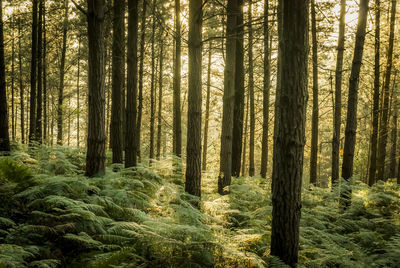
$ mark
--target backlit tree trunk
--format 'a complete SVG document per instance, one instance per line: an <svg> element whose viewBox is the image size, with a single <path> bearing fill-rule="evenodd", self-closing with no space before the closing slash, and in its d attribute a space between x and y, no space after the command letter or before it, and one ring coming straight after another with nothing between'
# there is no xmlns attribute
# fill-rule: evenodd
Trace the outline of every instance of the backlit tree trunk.
<svg viewBox="0 0 400 268"><path fill-rule="evenodd" d="M212 41L210 41L209 46L208 56L207 77L207 82L206 105L205 118L205 122L203 136L204 137L203 144L203 148L202 170L206 172L207 166L207 159L208 139L208 130L209 126L210 110L210 104L211 84L211 70L212 50Z"/></svg>
<svg viewBox="0 0 400 268"><path fill-rule="evenodd" d="M18 56L19 72L20 102L20 110L21 114L20 117L21 121L20 122L21 137L21 141L24 145L25 141L25 121L24 92L23 76L22 71L22 58L21 37L21 20L18 20Z"/></svg>
<svg viewBox="0 0 400 268"><path fill-rule="evenodd" d="M162 128L162 110L163 90L163 71L164 47L164 43L162 42L160 43L159 62L159 87L158 106L157 127L157 148L156 155L157 159L160 159L161 153L161 148ZM163 35L161 32L160 36L163 37Z"/></svg>
<svg viewBox="0 0 400 268"><path fill-rule="evenodd" d="M173 87L173 151L176 156L180 157L181 155L182 140L181 133L181 105L180 101L181 83L181 32L180 9L180 0L175 0L175 57L174 64Z"/></svg>
<svg viewBox="0 0 400 268"><path fill-rule="evenodd" d="M252 0L249 1L248 16L249 21L248 28L249 41L248 48L248 68L249 72L248 85L249 89L250 107L250 132L249 153L249 176L254 176L255 171L254 160L255 133L255 102L254 85L253 62L253 41L252 18Z"/></svg>
<svg viewBox="0 0 400 268"><path fill-rule="evenodd" d="M6 91L5 70L4 46L3 22L3 9L2 0L0 0L0 151L10 151L9 130L8 120L7 105Z"/></svg>
<svg viewBox="0 0 400 268"><path fill-rule="evenodd" d="M38 6L38 0L32 0L33 7L32 16L33 17L32 22L32 37L31 60L31 68L30 95L29 126L29 143L35 140L36 122L36 104L37 98L36 94L37 62L37 37L38 24L37 20Z"/></svg>

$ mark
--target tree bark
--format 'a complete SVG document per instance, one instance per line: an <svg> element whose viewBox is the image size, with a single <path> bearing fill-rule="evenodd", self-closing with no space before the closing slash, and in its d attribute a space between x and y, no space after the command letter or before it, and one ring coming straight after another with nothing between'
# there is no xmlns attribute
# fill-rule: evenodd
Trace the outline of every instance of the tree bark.
<svg viewBox="0 0 400 268"><path fill-rule="evenodd" d="M9 128L8 120L7 103L6 92L5 69L4 46L3 21L3 11L2 0L0 0L0 151L10 151Z"/></svg>
<svg viewBox="0 0 400 268"><path fill-rule="evenodd" d="M301 190L305 135L306 105L308 96L307 92L308 66L308 1L296 1L285 0L281 1L282 30L279 37L281 65L279 104L279 122L274 147L274 153L272 187L272 202L273 206L272 217L271 250L271 255L277 256L288 265L293 266L297 263L299 244L299 229L301 202Z"/></svg>
<svg viewBox="0 0 400 268"><path fill-rule="evenodd" d="M46 14L45 1L43 1L43 26L42 24L43 30L43 132L42 130L43 136L43 141L47 144L48 144L47 140L48 136L47 132L48 130L48 112L47 114L48 105L47 98L48 100L47 83L47 59L46 61L47 55L47 50L46 23Z"/></svg>
<svg viewBox="0 0 400 268"><path fill-rule="evenodd" d="M153 0L152 15L152 21L151 44L151 78L150 101L150 137L149 146L149 158L152 159L154 158L154 138L155 112L155 56L156 58L155 51L155 37L156 25L155 10L156 0ZM150 165L151 163L151 159L149 163Z"/></svg>
<svg viewBox="0 0 400 268"><path fill-rule="evenodd" d="M15 103L14 97L15 93L14 83L15 69L15 47L14 34L12 34L11 39L12 37L11 44L12 48L11 57L11 128L12 126L11 133L12 141L15 141L15 121L16 123L15 116L15 107L14 103ZM10 22L11 26L11 30L13 31L13 21Z"/></svg>
<svg viewBox="0 0 400 268"><path fill-rule="evenodd" d="M245 176L246 172L246 162L247 144L248 129L249 109L249 97L247 94L246 105L246 113L244 125L243 145L242 162L242 176Z"/></svg>
<svg viewBox="0 0 400 268"><path fill-rule="evenodd" d="M112 159L113 163L123 163L123 146L122 142L123 138L122 123L122 115L123 109L122 96L125 74L125 67L124 69L125 61L125 26L124 22L125 10L125 0L114 0L113 15L114 13L113 22L113 33L112 56L112 99L111 128L111 144L113 156Z"/></svg>
<svg viewBox="0 0 400 268"><path fill-rule="evenodd" d="M159 62L159 93L158 102L157 131L157 147L156 156L159 161L161 154L161 148L162 128L162 108L163 88L163 73L164 43L162 42L160 43ZM161 32L160 36L163 37L163 33Z"/></svg>
<svg viewBox="0 0 400 268"><path fill-rule="evenodd" d="M350 77L349 80L348 106L345 134L345 138L342 169L342 177L346 182L351 183L350 180L353 175L353 164L355 147L357 124L357 113L358 91L360 70L362 61L366 31L368 7L369 0L361 0L359 8L358 22L356 34L356 39ZM351 188L347 185L342 185L340 193L340 207L345 209L351 204Z"/></svg>
<svg viewBox="0 0 400 268"><path fill-rule="evenodd" d="M105 84L104 33L105 0L88 0L88 10L87 14L88 26L88 43L89 47L88 74L89 101L88 105L88 128L87 145L86 168L86 176L92 177L93 176L105 174L105 162L106 158L105 153L106 136L105 131Z"/></svg>
<svg viewBox="0 0 400 268"><path fill-rule="evenodd" d="M390 168L389 177L391 178L395 178L396 176L396 156L397 136L397 132L398 110L398 106L397 97L394 91L395 91L395 86L393 87L392 100L392 113L393 111L392 118L391 141L392 147L391 146L390 157Z"/></svg>
<svg viewBox="0 0 400 268"><path fill-rule="evenodd" d="M43 78L42 74L43 66L42 62L43 42L43 30L42 26L43 22L42 17L43 19L43 0L39 0L39 4L38 27L38 39L37 62L37 101L36 122L35 139L40 143L42 143L42 103L43 97L42 90L43 86L42 79Z"/></svg>
<svg viewBox="0 0 400 268"><path fill-rule="evenodd" d="M188 114L187 139L187 155L186 174L185 191L190 194L201 197L201 133L202 97L202 0L193 0L189 2L189 38L188 42L189 56L189 61Z"/></svg>
<svg viewBox="0 0 400 268"><path fill-rule="evenodd" d="M232 176L236 177L240 176L241 164L241 160L243 137L243 130L244 108L244 63L244 27L243 0L238 0L238 6L239 8L237 18L237 28L236 26L237 34L236 49L235 72L235 96L234 115L232 139Z"/></svg>
<svg viewBox="0 0 400 268"><path fill-rule="evenodd" d="M175 59L174 64L173 87L173 148L174 148L173 152L176 156L181 157L182 138L181 135L181 104L180 100L181 88L181 33L180 10L180 0L175 0Z"/></svg>
<svg viewBox="0 0 400 268"><path fill-rule="evenodd" d="M81 46L81 37L79 37L78 40L78 44L77 69L77 111L77 147L80 147L80 111L81 113L80 106L80 60L81 52L80 54Z"/></svg>
<svg viewBox="0 0 400 268"><path fill-rule="evenodd" d="M25 142L25 124L24 95L24 86L23 82L22 65L22 58L21 37L21 19L19 19L18 22L18 56L19 72L20 102L20 109L21 113L20 117L21 119L20 123L21 135L21 141L23 145Z"/></svg>
<svg viewBox="0 0 400 268"><path fill-rule="evenodd" d="M227 7L226 52L226 57L224 75L223 113L222 120L221 142L220 157L220 170L218 180L218 192L221 194L225 194L228 192L223 189L231 184L232 154L232 137L234 109L235 93L235 69L236 51L237 33L236 29L238 9L238 0L228 0Z"/></svg>
<svg viewBox="0 0 400 268"><path fill-rule="evenodd" d="M263 88L263 129L262 136L261 169L260 173L262 178L266 178L268 165L269 143L268 144L269 136L269 114L270 92L270 59L271 55L269 47L269 13L269 6L268 1L264 1L264 19L263 24L264 46L264 57L263 61L264 65Z"/></svg>
<svg viewBox="0 0 400 268"><path fill-rule="evenodd" d="M38 6L38 0L32 0L33 7L32 16L32 37L31 60L31 78L30 85L31 83L30 94L30 114L29 125L30 123L29 132L29 144L35 140L36 122L36 104L37 100L36 91L37 79L36 81L37 75L37 36L38 24L37 20Z"/></svg>
<svg viewBox="0 0 400 268"><path fill-rule="evenodd" d="M311 151L310 160L310 184L317 186L317 173L318 151L318 125L319 113L318 90L318 59L317 36L316 21L315 0L311 0L311 7L312 41L313 79L313 93L312 123Z"/></svg>
<svg viewBox="0 0 400 268"><path fill-rule="evenodd" d="M380 123L379 138L378 148L377 165L377 180L385 180L385 167L386 149L388 133L388 126L389 104L389 89L393 62L392 59L393 52L394 34L395 21L397 0L391 0L391 5L390 28L388 47L386 69L383 90L383 106L381 107L382 115Z"/></svg>
<svg viewBox="0 0 400 268"><path fill-rule="evenodd" d="M255 135L255 102L254 85L253 62L253 41L252 18L252 0L249 0L248 17L249 21L248 28L249 41L248 48L248 54L249 76L248 85L249 89L250 107L250 131L249 152L249 176L251 177L255 175L254 157Z"/></svg>
<svg viewBox="0 0 400 268"><path fill-rule="evenodd" d="M210 41L209 44L208 58L207 75L207 85L206 102L205 121L203 137L204 137L203 144L203 149L202 170L205 171L207 170L207 159L208 139L208 130L209 126L210 110L210 105L211 85L211 70L212 50L212 41Z"/></svg>
<svg viewBox="0 0 400 268"><path fill-rule="evenodd" d="M128 0L128 21L127 64L128 71L127 80L126 126L125 149L125 167L132 167L137 165L136 128L137 100L136 102L137 94L137 47L138 25L138 0Z"/></svg>

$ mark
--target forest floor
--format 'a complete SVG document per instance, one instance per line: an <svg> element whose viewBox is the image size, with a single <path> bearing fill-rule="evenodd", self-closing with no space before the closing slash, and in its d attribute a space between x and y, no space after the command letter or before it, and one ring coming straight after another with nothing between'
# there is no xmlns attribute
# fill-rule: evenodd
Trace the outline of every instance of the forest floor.
<svg viewBox="0 0 400 268"><path fill-rule="evenodd" d="M286 267L279 259L269 256L272 206L270 192L270 181L258 177L233 179L229 195L221 196L217 193L216 174L211 172L203 174L200 210L193 205L199 202L197 198L184 192L184 177L172 164L175 160L169 157L160 161L154 161L151 167L140 166L136 169L122 169L120 165L109 165L105 176L100 178L87 178L83 176L84 170L85 150L76 148L39 146L29 150L25 147L17 146L10 157L0 157L0 267ZM299 267L400 267L400 187L394 182L380 182L371 188L354 178L351 207L341 214L338 209L338 192L320 188L304 189L300 235Z"/></svg>

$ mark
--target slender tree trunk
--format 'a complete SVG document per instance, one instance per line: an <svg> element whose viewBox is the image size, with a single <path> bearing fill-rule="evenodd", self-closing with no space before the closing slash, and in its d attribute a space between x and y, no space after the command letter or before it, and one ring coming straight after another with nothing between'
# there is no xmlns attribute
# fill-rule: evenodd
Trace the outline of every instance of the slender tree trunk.
<svg viewBox="0 0 400 268"><path fill-rule="evenodd" d="M226 57L224 75L224 84L223 107L222 127L221 136L220 163L220 170L218 180L218 190L219 194L225 194L228 192L223 189L231 184L232 156L232 140L235 92L235 68L236 52L237 32L236 27L237 23L238 5L238 0L228 0L227 8L226 51Z"/></svg>
<svg viewBox="0 0 400 268"><path fill-rule="evenodd" d="M161 154L161 148L162 128L162 108L163 88L163 62L164 54L163 56L164 50L164 43L162 42L160 43L159 62L159 93L158 102L157 131L157 149L156 156L159 161ZM163 35L162 31L160 35L163 39Z"/></svg>
<svg viewBox="0 0 400 268"><path fill-rule="evenodd" d="M29 141L30 143L35 140L36 120L36 105L37 99L36 94L37 62L37 40L38 34L37 36L38 24L37 20L38 6L38 0L33 0L32 25L32 38L31 61L31 73L30 104L30 114L29 125L30 123L29 132Z"/></svg>
<svg viewBox="0 0 400 268"><path fill-rule="evenodd" d="M46 27L46 14L45 1L43 1L43 14L42 12L43 20L43 26L42 24L43 32L43 141L47 144L48 144L47 140L48 122L48 113L47 115L48 104L47 99L48 101L47 82L47 59L46 61L47 53L47 48Z"/></svg>
<svg viewBox="0 0 400 268"><path fill-rule="evenodd" d="M317 173L318 151L318 125L319 113L318 90L318 59L317 36L315 8L315 0L311 0L311 4L312 38L312 43L313 77L313 98L312 121L312 131L311 144L310 167L310 184L317 186Z"/></svg>
<svg viewBox="0 0 400 268"><path fill-rule="evenodd" d="M242 163L242 176L245 176L246 172L246 162L247 144L248 128L249 110L249 97L247 93L246 106L246 113L244 125L244 131L243 144Z"/></svg>
<svg viewBox="0 0 400 268"><path fill-rule="evenodd" d="M388 133L388 126L389 104L389 89L393 62L392 59L393 52L394 34L395 21L397 0L392 0L391 4L390 29L388 47L386 70L383 89L383 98L382 115L380 123L379 138L378 149L377 164L377 168L378 172L377 177L378 180L385 180L385 167L386 149Z"/></svg>
<svg viewBox="0 0 400 268"><path fill-rule="evenodd" d="M80 147L80 111L81 113L80 106L80 57L81 41L81 37L79 37L78 40L78 45L77 70L77 147Z"/></svg>
<svg viewBox="0 0 400 268"><path fill-rule="evenodd" d="M36 125L35 139L40 143L42 143L42 102L43 98L42 89L43 85L42 80L43 76L42 75L43 66L42 62L43 42L42 17L43 19L43 0L39 0L39 4L38 27L38 32L37 67L37 102L36 121L35 125Z"/></svg>
<svg viewBox="0 0 400 268"><path fill-rule="evenodd" d="M125 74L125 67L124 69L125 61L125 26L124 22L125 10L125 0L114 0L114 5L113 9L114 13L113 22L112 67L112 102L111 125L111 144L113 156L113 163L123 163L123 146L122 142L123 138L122 123L122 113L123 109L122 96Z"/></svg>
<svg viewBox="0 0 400 268"><path fill-rule="evenodd" d="M153 0L152 15L153 19L152 23L151 44L151 82L150 103L150 140L149 145L150 147L149 158L152 159L154 158L154 136L155 114L155 56L156 58L155 51L155 33L156 29L155 8L156 2L157 1ZM151 165L151 161L150 159L150 163Z"/></svg>
<svg viewBox="0 0 400 268"><path fill-rule="evenodd" d="M106 147L111 148L112 144L112 138L110 133L111 111L111 105L112 77L112 59L111 52L112 54L112 49L108 49L108 54L106 51L106 62L108 63L108 67L106 72L108 75L108 83L106 83L106 118Z"/></svg>
<svg viewBox="0 0 400 268"><path fill-rule="evenodd" d="M105 153L106 138L105 129L105 82L104 35L105 0L88 0L88 10L87 14L88 24L88 36L89 58L88 62L89 68L88 77L89 83L88 124L87 146L86 169L86 176L92 177L93 176L105 174L105 162L106 158Z"/></svg>
<svg viewBox="0 0 400 268"><path fill-rule="evenodd" d="M210 41L209 44L208 58L207 75L207 85L206 102L205 121L203 137L204 137L203 144L203 155L202 170L206 172L207 166L207 159L208 139L208 130L209 126L210 110L210 105L211 85L211 70L212 50L212 41Z"/></svg>
<svg viewBox="0 0 400 268"><path fill-rule="evenodd" d="M272 217L271 248L271 254L278 257L287 264L294 267L297 262L299 245L299 230L301 202L301 191L305 136L306 104L307 100L308 60L308 1L296 1L285 0L281 3L282 17L282 30L279 36L280 40L281 65L279 107L279 121L274 147L274 153L272 187L272 202L273 206Z"/></svg>
<svg viewBox="0 0 400 268"><path fill-rule="evenodd" d="M181 103L180 99L181 89L181 32L180 9L180 0L175 0L175 53L173 87L173 144L174 148L173 152L176 156L181 157L182 142L181 131Z"/></svg>
<svg viewBox="0 0 400 268"><path fill-rule="evenodd" d="M137 86L137 47L138 25L138 0L128 0L128 27L127 58L127 67L128 69L127 82L126 127L125 148L125 167L131 167L136 166L137 162L136 134L136 115L137 111L136 108Z"/></svg>
<svg viewBox="0 0 400 268"><path fill-rule="evenodd" d="M266 178L268 165L269 143L268 145L269 135L269 114L270 92L270 60L271 54L269 48L269 20L268 14L269 12L269 6L268 1L264 1L264 19L263 23L264 45L264 57L263 61L264 65L263 90L263 129L262 136L261 169L260 173L263 178Z"/></svg>
<svg viewBox="0 0 400 268"><path fill-rule="evenodd" d="M12 141L15 141L15 124L16 120L14 110L15 112L15 107L14 102L15 102L14 98L15 92L14 84L15 68L15 47L14 34L12 33L11 39L12 44L11 63L12 67L11 65L11 120L12 132L11 130ZM13 32L13 23L11 20L11 29Z"/></svg>
<svg viewBox="0 0 400 268"><path fill-rule="evenodd" d="M202 97L202 0L193 0L189 2L189 39L188 43L189 53L189 80L188 103L188 116L187 139L187 155L186 174L185 191L196 196L201 196L201 133Z"/></svg>
<svg viewBox="0 0 400 268"><path fill-rule="evenodd" d="M350 184L350 180L353 175L353 165L355 145L356 140L357 120L358 85L361 65L362 61L366 31L367 16L368 10L368 4L369 0L361 0L360 4L358 21L352 66L351 72L349 80L348 107L346 124L345 135L345 139L342 169L342 178ZM340 195L340 206L345 209L351 204L351 189L349 185L342 185Z"/></svg>
<svg viewBox="0 0 400 268"><path fill-rule="evenodd" d="M19 72L20 102L20 109L21 113L20 117L21 119L20 123L21 133L21 141L23 145L25 142L25 124L24 95L24 87L22 69L22 58L21 37L21 19L19 19L18 22L18 56Z"/></svg>
<svg viewBox="0 0 400 268"><path fill-rule="evenodd" d="M238 177L240 175L241 165L241 158L243 138L244 97L244 31L244 27L243 0L238 0L239 12L237 18L237 28L236 26L237 33L236 50L235 71L235 96L234 115L232 139L232 176Z"/></svg>
<svg viewBox="0 0 400 268"><path fill-rule="evenodd" d="M62 145L63 141L63 113L64 87L65 67L65 63L67 44L68 19L68 0L64 0L64 4L65 12L64 17L63 36L62 49L61 54L60 75L60 79L58 97L57 120L57 144ZM92 0L87 0L90 1Z"/></svg>
<svg viewBox="0 0 400 268"><path fill-rule="evenodd" d="M389 177L391 178L395 178L396 176L396 154L397 138L397 134L398 108L398 104L397 97L394 91L395 90L395 86L394 85L393 90L392 99L393 97L392 104L392 109L393 113L392 118L391 142L392 145L390 155L390 173Z"/></svg>
<svg viewBox="0 0 400 268"><path fill-rule="evenodd" d="M140 47L139 70L139 79L138 83L139 87L139 92L138 93L139 95L138 102L139 100L138 107L137 124L136 129L137 133L136 134L136 142L137 154L140 161L141 151L141 146L140 142L141 130L142 112L143 108L143 69L145 49L145 35L146 17L147 1L143 0L143 5L141 25Z"/></svg>
<svg viewBox="0 0 400 268"><path fill-rule="evenodd" d="M372 131L370 143L371 145L371 150L369 172L368 183L370 187L375 183L376 179L377 150L378 137L379 125L379 106L380 74L380 0L376 0L375 3L375 59L374 74L373 107L373 111Z"/></svg>
<svg viewBox="0 0 400 268"><path fill-rule="evenodd" d="M249 88L250 108L250 132L249 153L249 176L253 177L255 172L254 159L255 133L255 102L254 85L253 62L253 41L252 18L252 0L249 0L248 16L249 22L248 26L249 42L248 47L249 73L248 84Z"/></svg>
<svg viewBox="0 0 400 268"><path fill-rule="evenodd" d="M3 21L3 11L2 0L0 0L0 151L10 151L9 128L8 122L7 103L6 92L5 69L4 46Z"/></svg>

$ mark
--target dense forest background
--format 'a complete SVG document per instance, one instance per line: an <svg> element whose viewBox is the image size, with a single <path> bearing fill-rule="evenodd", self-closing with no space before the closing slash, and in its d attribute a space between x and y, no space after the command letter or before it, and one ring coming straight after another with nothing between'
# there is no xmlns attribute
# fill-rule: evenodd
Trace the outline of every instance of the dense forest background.
<svg viewBox="0 0 400 268"><path fill-rule="evenodd" d="M179 267L258 267L294 265L312 267L399 267L400 227L400 144L398 124L399 95L398 4L396 0L352 1L311 0L307 1L211 0L176 1L153 0L52 0L12 1L0 0L0 149L3 155L0 159L0 267Z"/></svg>

